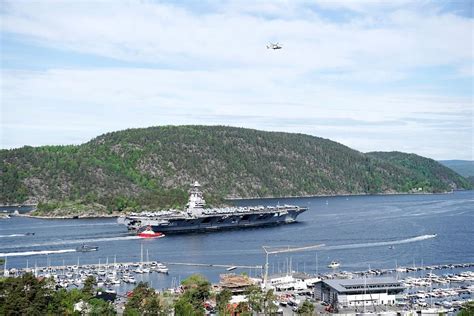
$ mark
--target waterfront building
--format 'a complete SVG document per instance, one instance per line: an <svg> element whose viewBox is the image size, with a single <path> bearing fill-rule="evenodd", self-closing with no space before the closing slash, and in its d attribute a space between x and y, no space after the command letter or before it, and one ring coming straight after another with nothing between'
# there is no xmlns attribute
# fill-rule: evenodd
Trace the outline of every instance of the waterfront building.
<svg viewBox="0 0 474 316"><path fill-rule="evenodd" d="M378 278L337 279L330 279L321 281L315 284L314 294L316 298L321 300L334 306L349 307L384 305L393 305L401 295L405 288L399 281L391 277L382 277Z"/></svg>

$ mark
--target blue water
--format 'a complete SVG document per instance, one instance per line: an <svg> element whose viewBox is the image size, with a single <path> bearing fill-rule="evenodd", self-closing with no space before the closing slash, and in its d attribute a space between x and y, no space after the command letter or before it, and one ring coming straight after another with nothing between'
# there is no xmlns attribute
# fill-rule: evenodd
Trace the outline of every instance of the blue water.
<svg viewBox="0 0 474 316"><path fill-rule="evenodd" d="M84 263L113 262L115 256L118 262L140 261L141 243L149 255L149 259L157 261L241 265L262 265L265 259L262 246L301 246L326 244L321 250L270 256L270 272L286 271L290 256L293 270L324 273L328 271L327 264L334 259L341 262L341 270L356 271L372 268L393 268L397 265L404 266L474 262L474 190L450 194L328 197L251 200L235 201L236 205L262 205L291 204L306 206L310 209L301 215L298 223L272 227L177 235L169 235L162 239L144 240L130 236L125 227L117 224L115 219L89 219L51 220L16 217L0 220L0 253L8 254L8 267L24 267L28 264L37 266L68 264ZM167 287L193 273L202 273L215 283L219 280L219 274L226 272L224 268L180 266L170 266L170 275L152 274L150 280L155 288ZM12 256L12 254L33 251L73 250L83 242L100 246L98 252L83 253L71 252L44 255ZM236 273L245 271L253 276L261 272L257 269L236 269ZM35 232L35 236L11 236L26 232ZM427 235L437 234L433 239ZM388 245L394 245L394 249L389 249Z"/></svg>

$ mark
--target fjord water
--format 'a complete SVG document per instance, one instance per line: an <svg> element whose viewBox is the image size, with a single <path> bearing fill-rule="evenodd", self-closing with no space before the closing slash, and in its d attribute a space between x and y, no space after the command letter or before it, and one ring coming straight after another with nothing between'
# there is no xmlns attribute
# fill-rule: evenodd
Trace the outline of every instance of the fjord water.
<svg viewBox="0 0 474 316"><path fill-rule="evenodd" d="M393 268L397 265L404 266L474 262L474 191L461 191L450 194L428 195L394 195L323 197L247 200L234 201L236 205L264 205L291 204L309 207L307 211L298 217L299 223L261 228L253 228L206 233L169 235L162 239L144 240L129 234L125 227L117 224L115 219L62 219L52 220L17 217L0 220L0 256L8 255L8 267L25 267L27 263L31 266L62 265L63 261L67 264L103 263L108 260L111 264L116 256L117 262L140 261L141 244L144 250L144 261L148 250L150 260L158 260L166 263L173 262L240 265L263 265L265 258L261 246L301 246L326 244L321 250L270 256L270 272L286 271L290 256L293 270L324 273L328 271L327 264L333 260L339 260L341 264L340 270L353 271L366 270L370 268ZM215 283L219 280L219 274L226 272L225 268L169 265L170 275L139 276L157 288L168 287L193 273L202 273ZM78 253L73 250L82 243L99 245L99 252ZM236 269L235 273L246 272L253 276L261 272L257 269ZM35 236L17 236L27 232L34 232ZM34 251L42 251L50 254L32 255Z"/></svg>

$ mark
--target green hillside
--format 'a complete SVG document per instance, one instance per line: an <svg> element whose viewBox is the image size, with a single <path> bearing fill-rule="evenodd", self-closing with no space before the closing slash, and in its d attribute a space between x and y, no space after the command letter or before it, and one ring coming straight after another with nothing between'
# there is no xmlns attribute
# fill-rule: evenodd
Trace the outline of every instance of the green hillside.
<svg viewBox="0 0 474 316"><path fill-rule="evenodd" d="M406 155L414 159L390 159L382 153L364 154L330 140L301 134L270 132L239 128L218 126L163 126L141 129L132 129L105 134L79 146L59 146L27 147L0 151L1 161L1 204L41 202L38 209L45 213L58 209L89 209L95 211L169 207L183 206L186 202L188 185L195 180L201 181L206 198L213 204L221 204L224 198L316 195L323 194L380 193L412 192L422 187L424 192L442 192L454 189L470 188L469 183L463 178L432 160L413 155ZM400 158L407 154L397 153Z"/></svg>
<svg viewBox="0 0 474 316"><path fill-rule="evenodd" d="M413 154L409 154L400 152L371 152L366 155L386 161L399 167L410 171L411 175L407 182L408 187L417 187L429 192L436 192L442 187L447 185L448 187L453 189L460 188L466 188L470 186L469 181L464 178L459 176L456 172L434 160Z"/></svg>

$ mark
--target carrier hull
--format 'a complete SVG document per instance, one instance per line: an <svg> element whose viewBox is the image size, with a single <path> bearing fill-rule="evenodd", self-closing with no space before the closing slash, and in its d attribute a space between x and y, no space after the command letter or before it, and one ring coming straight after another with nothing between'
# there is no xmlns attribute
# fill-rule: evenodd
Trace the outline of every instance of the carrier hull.
<svg viewBox="0 0 474 316"><path fill-rule="evenodd" d="M172 218L168 219L138 218L127 218L124 223L128 226L129 230L139 230L143 227L150 226L154 232L173 233L193 232L202 231L215 231L225 229L252 227L286 224L295 222L298 215L306 211L306 208L297 208L299 209L287 210L280 212L272 212L248 214L240 214L207 216L196 218Z"/></svg>

